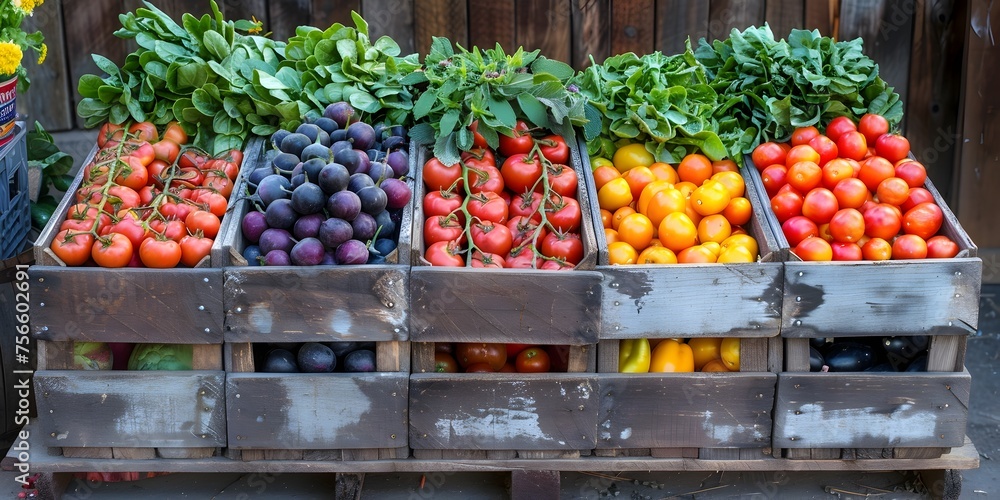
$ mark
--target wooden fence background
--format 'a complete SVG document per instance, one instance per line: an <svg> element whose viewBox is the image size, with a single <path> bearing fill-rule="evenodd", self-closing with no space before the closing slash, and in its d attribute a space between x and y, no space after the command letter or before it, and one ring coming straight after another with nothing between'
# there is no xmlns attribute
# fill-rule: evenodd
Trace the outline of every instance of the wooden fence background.
<svg viewBox="0 0 1000 500"><path fill-rule="evenodd" d="M907 112L904 128L918 158L927 166L933 181L950 200L974 240L983 248L1000 248L1000 231L994 231L995 205L986 202L1000 186L1000 131L995 118L1000 95L989 87L1000 70L1000 55L989 19L1000 19L1000 3L970 0L534 0L218 0L228 19L258 17L277 39L286 39L300 24L324 28L335 22L350 23L350 10L356 10L368 20L373 36L388 34L398 41L404 52L427 53L432 36L445 36L463 45L539 48L549 57L566 61L579 68L621 52L681 51L687 39L726 37L730 30L768 22L777 36L784 36L793 28L810 28L843 39L863 37L866 52L880 64L881 74L903 97ZM34 84L18 106L52 131L79 127L74 107L79 98L74 86L82 74L99 72L89 56L94 52L120 62L134 46L112 35L119 26L117 14L141 6L140 0L47 0L30 21L44 32L51 51L45 64L29 68ZM210 10L208 0L156 0L155 5L179 19L183 11L201 15Z"/></svg>

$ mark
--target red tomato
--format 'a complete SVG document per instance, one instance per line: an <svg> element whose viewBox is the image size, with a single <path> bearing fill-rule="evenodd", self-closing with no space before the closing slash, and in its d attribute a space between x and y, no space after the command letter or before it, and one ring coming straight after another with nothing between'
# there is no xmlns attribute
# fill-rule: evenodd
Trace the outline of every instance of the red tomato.
<svg viewBox="0 0 1000 500"><path fill-rule="evenodd" d="M543 241L547 233L546 227L539 227L539 222L523 216L514 216L507 222L507 226L512 235L512 247L520 246L524 242L531 243L534 239L539 242ZM536 240L535 236L535 232L539 232Z"/></svg>
<svg viewBox="0 0 1000 500"><path fill-rule="evenodd" d="M458 223L463 223L464 214L459 210L462 206L463 200L462 196L451 191L437 190L433 190L424 195L423 202L423 209L425 217L431 217L437 215L448 215L454 212L458 218Z"/></svg>
<svg viewBox="0 0 1000 500"><path fill-rule="evenodd" d="M123 140L125 132L124 126L120 124L115 124L107 121L100 129L97 138L97 144L99 148L111 148L116 146Z"/></svg>
<svg viewBox="0 0 1000 500"><path fill-rule="evenodd" d="M807 144L801 144L796 146L791 147L786 156L785 163L786 167L790 167L795 164L802 161L810 161L817 164L820 160L820 154Z"/></svg>
<svg viewBox="0 0 1000 500"><path fill-rule="evenodd" d="M194 235L187 235L182 238L179 244L182 252L181 261L184 265L193 268L206 257L210 255L211 249L214 243L213 239L206 237L201 237L196 234Z"/></svg>
<svg viewBox="0 0 1000 500"><path fill-rule="evenodd" d="M50 246L55 255L68 266L80 266L87 262L91 257L94 240L94 236L89 233L84 233L63 229L54 238Z"/></svg>
<svg viewBox="0 0 1000 500"><path fill-rule="evenodd" d="M883 181L894 176L895 170L891 162L884 158L879 156L872 156L861 163L861 168L858 174L858 178L865 184L869 191L876 192L879 184Z"/></svg>
<svg viewBox="0 0 1000 500"><path fill-rule="evenodd" d="M842 134L837 140L838 154L843 158L849 158L860 162L868 152L868 145L864 135L858 131L850 131Z"/></svg>
<svg viewBox="0 0 1000 500"><path fill-rule="evenodd" d="M457 189L462 184L462 169L459 163L450 166L444 165L441 161L436 158L432 158L423 165L421 176L428 189L433 190L444 190L449 191Z"/></svg>
<svg viewBox="0 0 1000 500"><path fill-rule="evenodd" d="M925 240L930 238L936 234L940 228L943 222L943 212L939 206L931 202L925 202L917 205L906 212L903 217L902 224L903 231L907 234L913 234L919 236Z"/></svg>
<svg viewBox="0 0 1000 500"><path fill-rule="evenodd" d="M837 141L841 135L847 132L856 131L857 127L851 118L846 116L838 116L830 121L827 126L825 132L826 136L832 140Z"/></svg>
<svg viewBox="0 0 1000 500"><path fill-rule="evenodd" d="M787 172L787 183L802 193L807 193L814 188L818 187L822 181L822 171L816 162L808 161L801 161L792 165Z"/></svg>
<svg viewBox="0 0 1000 500"><path fill-rule="evenodd" d="M865 234L872 238L880 238L884 240L890 240L898 234L900 230L902 222L898 212L889 205L880 203L866 211L863 214L865 225Z"/></svg>
<svg viewBox="0 0 1000 500"><path fill-rule="evenodd" d="M534 144L534 139L530 136L529 127L523 120L518 120L512 131L512 135L499 134L499 143L498 152L503 156L508 157L520 153L527 154L532 148Z"/></svg>
<svg viewBox="0 0 1000 500"><path fill-rule="evenodd" d="M434 243L442 241L455 241L460 244L465 242L464 231L464 225L458 223L456 216L452 215L448 216L435 215L430 217L425 220L424 229L424 243L429 246Z"/></svg>
<svg viewBox="0 0 1000 500"><path fill-rule="evenodd" d="M518 216L522 216L530 219L536 222L540 222L542 214L539 209L543 196L540 192L534 191L527 191L513 195L509 208L509 216L513 218Z"/></svg>
<svg viewBox="0 0 1000 500"><path fill-rule="evenodd" d="M766 142L757 146L752 153L752 160L758 171L762 171L766 168L772 165L784 165L787 152L778 144L774 142Z"/></svg>
<svg viewBox="0 0 1000 500"><path fill-rule="evenodd" d="M885 239L874 237L862 245L862 253L865 260L879 261L888 260L891 258L892 249L891 245Z"/></svg>
<svg viewBox="0 0 1000 500"><path fill-rule="evenodd" d="M504 188L504 180L499 169L493 166L484 165L469 168L468 178L469 182L469 192L476 193L487 191L498 193L502 192Z"/></svg>
<svg viewBox="0 0 1000 500"><path fill-rule="evenodd" d="M476 268L505 268L505 263L504 259L501 255L490 253L484 253L478 250L474 250L472 256L471 267Z"/></svg>
<svg viewBox="0 0 1000 500"><path fill-rule="evenodd" d="M542 242L540 247L542 254L548 257L558 258L572 264L577 264L582 260L584 253L584 247L579 235L575 233L563 233L553 232L546 235Z"/></svg>
<svg viewBox="0 0 1000 500"><path fill-rule="evenodd" d="M536 256L530 241L519 246L515 246L511 251L504 259L507 268L516 269L523 269L540 268L543 262L543 258Z"/></svg>
<svg viewBox="0 0 1000 500"><path fill-rule="evenodd" d="M827 162L822 168L822 186L828 189L833 190L840 181L848 178L852 178L855 172L853 167L849 160L836 158Z"/></svg>
<svg viewBox="0 0 1000 500"><path fill-rule="evenodd" d="M839 181L832 191L837 199L839 207L860 209L869 198L870 193L862 180L853 177Z"/></svg>
<svg viewBox="0 0 1000 500"><path fill-rule="evenodd" d="M116 268L125 267L131 260L133 256L133 245L129 238L122 234L112 232L95 240L92 246L91 255L97 265L108 268Z"/></svg>
<svg viewBox="0 0 1000 500"><path fill-rule="evenodd" d="M569 160L570 150L566 143L564 138L558 135L552 134L544 137L538 141L542 155L551 163L556 164L566 164Z"/></svg>
<svg viewBox="0 0 1000 500"><path fill-rule="evenodd" d="M440 352L435 352L435 364L434 371L437 373L458 373L458 366L456 361L451 354Z"/></svg>
<svg viewBox="0 0 1000 500"><path fill-rule="evenodd" d="M805 261L830 261L833 257L832 248L829 242L822 238L818 237L809 237L800 242L793 250L798 257Z"/></svg>
<svg viewBox="0 0 1000 500"><path fill-rule="evenodd" d="M464 371L466 373L493 373L499 371L494 369L490 364L485 362L480 363L475 363L468 366Z"/></svg>
<svg viewBox="0 0 1000 500"><path fill-rule="evenodd" d="M456 343L456 349L455 356L459 366L467 369L472 365L480 363L487 363L492 369L492 371L498 371L503 367L507 360L506 345L501 343Z"/></svg>
<svg viewBox="0 0 1000 500"><path fill-rule="evenodd" d="M805 216L799 215L787 219L782 225L782 231L786 238L790 247L794 247L807 237L819 235L819 230L817 224Z"/></svg>
<svg viewBox="0 0 1000 500"><path fill-rule="evenodd" d="M139 140L151 142L156 142L158 139L158 132L155 125L153 123L146 121L134 123L129 129L129 133Z"/></svg>
<svg viewBox="0 0 1000 500"><path fill-rule="evenodd" d="M554 192L567 197L575 197L578 185L578 177L575 171L570 167L564 164L553 163L550 167L546 168L545 172L550 189Z"/></svg>
<svg viewBox="0 0 1000 500"><path fill-rule="evenodd" d="M551 365L548 353L541 347L536 346L525 349L518 354L515 363L516 369L518 373L542 373L550 371Z"/></svg>
<svg viewBox="0 0 1000 500"><path fill-rule="evenodd" d="M117 167L118 172L113 181L118 184L126 186L134 190L139 190L146 186L148 181L148 172L146 167L142 164L140 159L135 157L127 156L121 159Z"/></svg>
<svg viewBox="0 0 1000 500"><path fill-rule="evenodd" d="M906 181L910 188L922 188L926 181L927 176L926 169L922 164L916 161L903 160L895 165L895 176L901 178Z"/></svg>
<svg viewBox="0 0 1000 500"><path fill-rule="evenodd" d="M582 219L582 210L577 200L570 197L559 196L558 194L552 194L549 199L545 204L546 219L556 231L570 232L579 230Z"/></svg>
<svg viewBox="0 0 1000 500"><path fill-rule="evenodd" d="M465 263L464 259L460 253L462 249L453 241L440 241L429 245L424 257L432 266L464 267Z"/></svg>
<svg viewBox="0 0 1000 500"><path fill-rule="evenodd" d="M473 244L481 251L491 254L505 255L510 252L512 245L512 235L510 229L505 225L488 221L483 221L472 225L470 233Z"/></svg>
<svg viewBox="0 0 1000 500"><path fill-rule="evenodd" d="M232 192L234 185L233 181L225 175L220 175L214 172L213 172L206 175L201 185L212 189L228 199Z"/></svg>
<svg viewBox="0 0 1000 500"><path fill-rule="evenodd" d="M141 223L132 217L124 217L108 228L111 233L118 233L128 238L134 248L138 248L142 241L149 236L149 231ZM117 267L115 266L102 266L105 267Z"/></svg>
<svg viewBox="0 0 1000 500"><path fill-rule="evenodd" d="M926 240L927 248L927 258L953 258L959 253L960 249L958 245L952 240L946 236L942 235L937 235Z"/></svg>
<svg viewBox="0 0 1000 500"><path fill-rule="evenodd" d="M514 358L523 350L533 346L534 344L508 343L506 346L507 358Z"/></svg>
<svg viewBox="0 0 1000 500"><path fill-rule="evenodd" d="M519 153L508 157L501 167L501 172L506 186L512 193L517 194L532 190L544 171L541 163L536 157L529 158L527 154Z"/></svg>
<svg viewBox="0 0 1000 500"><path fill-rule="evenodd" d="M113 185L107 191L107 195L106 208L110 207L110 211L117 212L123 209L129 209L141 206L141 199L138 193L134 190L128 187L119 185ZM92 204L100 206L105 196L99 191L91 194L89 201Z"/></svg>
<svg viewBox="0 0 1000 500"><path fill-rule="evenodd" d="M809 126L805 127L801 127L794 130L790 141L793 147L800 145L807 144L815 137L819 135L819 132L817 128L813 126Z"/></svg>
<svg viewBox="0 0 1000 500"><path fill-rule="evenodd" d="M149 223L150 229L168 239L178 242L187 234L187 229L185 223L179 220L172 220L168 221L153 221Z"/></svg>
<svg viewBox="0 0 1000 500"><path fill-rule="evenodd" d="M145 266L151 268L172 268L177 266L181 259L182 253L179 243L171 239L161 239L154 237L145 239L139 249L140 258Z"/></svg>
<svg viewBox="0 0 1000 500"><path fill-rule="evenodd" d="M933 196L929 191L922 187L915 187L910 190L907 199L904 203L900 205L900 209L905 213L918 204L926 202L935 202Z"/></svg>
<svg viewBox="0 0 1000 500"><path fill-rule="evenodd" d="M857 243L848 242L835 241L831 243L832 257L832 261L858 261L863 259L863 254L861 248Z"/></svg>
<svg viewBox="0 0 1000 500"><path fill-rule="evenodd" d="M845 208L837 211L830 221L829 226L830 233L834 241L845 243L855 243L861 240L865 233L865 223L863 214L854 208Z"/></svg>
<svg viewBox="0 0 1000 500"><path fill-rule="evenodd" d="M927 257L928 251L928 247L926 241L922 238L914 234L906 234L896 237L892 244L892 259L896 260L911 259L923 259Z"/></svg>
<svg viewBox="0 0 1000 500"><path fill-rule="evenodd" d="M469 215L482 221L490 221L502 224L505 223L508 217L508 204L496 193L490 191L481 193L470 195L467 206Z"/></svg>
<svg viewBox="0 0 1000 500"><path fill-rule="evenodd" d="M218 193L202 190L200 194L196 196L196 201L203 206L203 208L220 218L224 217L228 207L228 203L227 198Z"/></svg>
<svg viewBox="0 0 1000 500"><path fill-rule="evenodd" d="M882 134L875 143L875 149L878 155L883 157L892 163L896 162L907 157L910 151L910 146L909 142L905 137L895 134Z"/></svg>
<svg viewBox="0 0 1000 500"><path fill-rule="evenodd" d="M803 197L796 193L788 191L776 194L771 200L771 207L781 224L792 217L802 214Z"/></svg>
<svg viewBox="0 0 1000 500"><path fill-rule="evenodd" d="M210 212L202 210L196 210L188 214L185 220L185 224L189 231L196 234L200 231L205 238L216 238L221 225L220 219Z"/></svg>
<svg viewBox="0 0 1000 500"><path fill-rule="evenodd" d="M817 135L811 139L808 143L820 156L820 161L817 163L822 166L828 162L838 157L838 151L836 143L828 137L823 135Z"/></svg>
<svg viewBox="0 0 1000 500"><path fill-rule="evenodd" d="M876 144L877 139L882 135L888 133L889 129L889 124L887 120L880 115L868 113L862 116L859 121L858 125L858 129L865 137L868 144Z"/></svg>
<svg viewBox="0 0 1000 500"><path fill-rule="evenodd" d="M767 167L761 172L762 181L768 196L774 196L782 186L787 185L787 167L781 164L774 164Z"/></svg>
<svg viewBox="0 0 1000 500"><path fill-rule="evenodd" d="M545 270L551 270L562 271L575 269L573 265L567 262L557 259L553 260L548 258L538 269Z"/></svg>
<svg viewBox="0 0 1000 500"><path fill-rule="evenodd" d="M487 148L488 144L484 137L478 133L478 120L474 120L469 127L469 129L473 134L473 143L475 147L480 148Z"/></svg>
<svg viewBox="0 0 1000 500"><path fill-rule="evenodd" d="M802 206L802 214L818 224L824 224L830 222L833 216L839 209L839 205L836 197L830 190L821 187L817 187L808 192L804 198Z"/></svg>

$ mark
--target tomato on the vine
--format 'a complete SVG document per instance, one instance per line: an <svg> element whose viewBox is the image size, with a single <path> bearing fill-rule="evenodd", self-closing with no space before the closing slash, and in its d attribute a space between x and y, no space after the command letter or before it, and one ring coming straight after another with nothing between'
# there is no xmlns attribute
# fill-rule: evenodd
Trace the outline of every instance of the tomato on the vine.
<svg viewBox="0 0 1000 500"><path fill-rule="evenodd" d="M175 268L180 261L182 254L181 248L178 242L171 239L161 239L157 237L150 237L143 241L139 248L140 259L145 266L151 268Z"/></svg>
<svg viewBox="0 0 1000 500"><path fill-rule="evenodd" d="M480 148L487 148L488 144L485 138L478 132L479 121L474 119L468 129L473 133L473 143L475 147Z"/></svg>
<svg viewBox="0 0 1000 500"><path fill-rule="evenodd" d="M543 196L540 192L534 191L525 191L512 197L508 212L511 218L521 216L537 222L541 221L541 215L540 207Z"/></svg>
<svg viewBox="0 0 1000 500"><path fill-rule="evenodd" d="M484 192L470 195L467 206L469 215L482 221L490 221L502 224L505 223L508 217L508 205L497 193L491 192Z"/></svg>
<svg viewBox="0 0 1000 500"><path fill-rule="evenodd" d="M579 229L582 218L582 211L577 199L570 197L560 196L557 194L551 194L545 205L546 219L556 230L565 232L576 231Z"/></svg>
<svg viewBox="0 0 1000 500"><path fill-rule="evenodd" d="M157 220L149 223L149 226L152 231L168 239L178 242L187 234L187 229L185 224L180 220L171 220L167 221ZM146 239L153 238L152 236Z"/></svg>
<svg viewBox="0 0 1000 500"><path fill-rule="evenodd" d="M558 258L574 265L579 263L582 259L584 254L584 248L583 243L579 235L576 233L553 232L546 235L542 241L540 247L542 254L548 257Z"/></svg>
<svg viewBox="0 0 1000 500"><path fill-rule="evenodd" d="M541 242L545 237L548 230L544 227L539 227L539 222L521 215L512 217L506 224L512 235L512 247L519 246L525 242L531 243L535 237L535 233L538 233L537 241Z"/></svg>
<svg viewBox="0 0 1000 500"><path fill-rule="evenodd" d="M142 241L149 236L149 231L145 228L141 222L132 217L122 217L119 221L112 225L108 226L108 232L121 234L129 239L132 244L133 248L138 248ZM106 267L114 267L112 266L103 266Z"/></svg>
<svg viewBox="0 0 1000 500"><path fill-rule="evenodd" d="M189 231L193 233L200 232L207 238L216 238L221 225L220 219L210 212L202 210L196 210L188 214L185 220L185 224Z"/></svg>
<svg viewBox="0 0 1000 500"><path fill-rule="evenodd" d="M112 232L107 235L97 238L94 242L91 252L91 256L97 265L108 268L116 268L125 267L131 260L133 256L133 244L127 236L119 233Z"/></svg>
<svg viewBox="0 0 1000 500"><path fill-rule="evenodd" d="M530 134L528 124L522 120L517 120L511 136L503 134L499 134L499 143L498 152L503 156L508 157L520 153L526 154L531 150L534 145L534 140Z"/></svg>
<svg viewBox="0 0 1000 500"><path fill-rule="evenodd" d="M441 241L456 241L460 243L464 242L464 226L458 222L455 215L435 215L427 218L424 225L424 243L428 245Z"/></svg>
<svg viewBox="0 0 1000 500"><path fill-rule="evenodd" d="M131 135L140 140L151 142L157 142L159 134L154 123L147 121L135 122L128 130Z"/></svg>
<svg viewBox="0 0 1000 500"><path fill-rule="evenodd" d="M510 252L512 245L512 235L510 229L505 225L491 221L481 221L483 222L474 223L471 228L471 239L473 244L481 251L491 254L505 255Z"/></svg>
<svg viewBox="0 0 1000 500"><path fill-rule="evenodd" d="M484 165L479 165L474 167L470 166L468 172L469 191L472 193L478 193L486 191L491 191L499 194L504 188L504 181L499 169L494 166Z"/></svg>
<svg viewBox="0 0 1000 500"><path fill-rule="evenodd" d="M518 269L525 269L540 268L543 263L543 259L535 254L534 248L529 240L519 245L514 247L508 255L504 257L507 268Z"/></svg>
<svg viewBox="0 0 1000 500"><path fill-rule="evenodd" d="M97 146L102 149L116 147L123 139L126 131L123 125L119 124L115 124L109 121L103 124L99 131L97 138Z"/></svg>
<svg viewBox="0 0 1000 500"><path fill-rule="evenodd" d="M115 175L113 182L130 188L134 190L140 190L147 185L148 179L148 172L146 166L142 164L140 159L135 157L127 156L119 160L116 177Z"/></svg>
<svg viewBox="0 0 1000 500"><path fill-rule="evenodd" d="M554 163L551 166L545 169L545 174L547 178L550 190L563 196L572 197L576 196L578 185L578 177L575 171L570 167L564 164Z"/></svg>
<svg viewBox="0 0 1000 500"><path fill-rule="evenodd" d="M456 189L461 186L462 172L461 164L457 163L453 165L445 165L435 157L428 160L423 166L421 177L430 190L449 190Z"/></svg>
<svg viewBox="0 0 1000 500"><path fill-rule="evenodd" d="M505 261L501 255L493 253L484 253L476 249L472 254L471 267L478 268L505 268Z"/></svg>
<svg viewBox="0 0 1000 500"><path fill-rule="evenodd" d="M206 257L210 255L211 249L214 243L212 238L195 234L183 236L179 243L182 253L180 262L189 267L194 267Z"/></svg>
<svg viewBox="0 0 1000 500"><path fill-rule="evenodd" d="M456 361L451 354L440 352L435 352L435 358L434 371L437 373L458 373L458 366Z"/></svg>
<svg viewBox="0 0 1000 500"><path fill-rule="evenodd" d="M514 193L522 193L533 189L541 176L543 172L542 163L534 156L530 157L525 153L518 153L507 157L501 168L501 173L507 188Z"/></svg>
<svg viewBox="0 0 1000 500"><path fill-rule="evenodd" d="M554 164L566 164L569 160L570 150L563 137L555 134L550 134L538 140L540 150L543 156L550 162Z"/></svg>
<svg viewBox="0 0 1000 500"><path fill-rule="evenodd" d="M169 140L179 145L188 143L188 135L177 121L170 121L167 125L162 135L161 140Z"/></svg>
<svg viewBox="0 0 1000 500"><path fill-rule="evenodd" d="M432 266L455 267L464 267L465 263L464 259L460 253L461 249L455 241L438 241L428 246L424 257Z"/></svg>
<svg viewBox="0 0 1000 500"><path fill-rule="evenodd" d="M84 264L91 258L94 236L89 233L78 232L68 229L64 229L59 232L55 236L50 247L57 257L69 266L79 266Z"/></svg>
<svg viewBox="0 0 1000 500"><path fill-rule="evenodd" d="M459 210L463 203L463 197L460 195L451 191L441 190L432 190L425 194L423 200L423 208L425 217L430 217L436 215L448 215L454 213L457 215L459 223L464 223L464 214Z"/></svg>

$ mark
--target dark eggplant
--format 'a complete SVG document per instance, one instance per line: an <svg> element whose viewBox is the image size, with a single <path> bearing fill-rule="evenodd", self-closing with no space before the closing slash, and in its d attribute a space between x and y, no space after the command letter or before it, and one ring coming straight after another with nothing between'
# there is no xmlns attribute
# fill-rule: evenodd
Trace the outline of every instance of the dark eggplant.
<svg viewBox="0 0 1000 500"><path fill-rule="evenodd" d="M809 340L810 346L817 349L821 349L825 348L828 344L827 343L827 338L821 337L811 338Z"/></svg>
<svg viewBox="0 0 1000 500"><path fill-rule="evenodd" d="M863 371L876 364L876 357L874 351L870 346L855 342L837 342L827 349L825 358L830 372L852 372Z"/></svg>
<svg viewBox="0 0 1000 500"><path fill-rule="evenodd" d="M882 339L882 345L886 353L888 361L897 371L903 371L907 365L924 352L926 345L920 347L921 344L926 344L926 342L919 342L915 344L912 337L898 336L894 337L886 337Z"/></svg>
<svg viewBox="0 0 1000 500"><path fill-rule="evenodd" d="M866 372L893 372L897 371L890 363L886 362L872 366L864 371Z"/></svg>
<svg viewBox="0 0 1000 500"><path fill-rule="evenodd" d="M823 367L827 364L822 354L814 347L810 346L810 372L818 372L823 371Z"/></svg>
<svg viewBox="0 0 1000 500"><path fill-rule="evenodd" d="M906 372L927 372L927 356L924 355L917 358L912 361L906 368Z"/></svg>

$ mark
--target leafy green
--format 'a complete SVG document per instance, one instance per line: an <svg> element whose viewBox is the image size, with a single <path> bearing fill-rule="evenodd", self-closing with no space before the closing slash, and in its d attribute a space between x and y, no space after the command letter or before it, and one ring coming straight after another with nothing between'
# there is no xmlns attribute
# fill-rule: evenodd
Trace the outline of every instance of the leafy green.
<svg viewBox="0 0 1000 500"><path fill-rule="evenodd" d="M882 114L894 128L902 118L902 104L898 96L878 75L878 66L862 52L861 38L839 42L820 35L818 31L792 30L787 39L775 40L769 26L751 27L741 32L734 29L728 39L709 44L702 38L694 56L704 67L713 88L725 97L723 105L718 108L715 115L735 118L747 132L741 148L743 152L750 152L755 145L767 141L787 141L796 127L819 126L838 116L848 116L855 120L866 113Z"/></svg>
<svg viewBox="0 0 1000 500"><path fill-rule="evenodd" d="M73 180L72 176L68 174L73 165L73 157L59 149L51 135L36 121L33 130L28 131L26 135L26 149L29 168L39 168L41 172L40 190L38 200L31 203L33 223L38 230L42 229L58 202L52 191L66 192Z"/></svg>
<svg viewBox="0 0 1000 500"><path fill-rule="evenodd" d="M280 63L276 72L268 72L265 68L255 69L255 87L262 100L274 106L291 100L298 103L298 113L278 112L281 128L292 129L298 125L303 115L323 109L331 103L343 100L348 102L357 110L365 114L370 122L386 122L407 126L411 120L413 104L413 91L401 83L402 79L420 68L417 53L399 58L400 46L388 36L383 36L372 43L369 37L368 25L359 14L351 12L356 29L337 23L324 30L306 26L298 27L294 36L289 39L285 51L286 59Z"/></svg>
<svg viewBox="0 0 1000 500"><path fill-rule="evenodd" d="M97 126L106 121L121 124L129 119L164 124L173 120L179 121L196 146L216 154L242 145L251 132L265 135L277 130L278 117L284 117L270 102L275 98L285 97L283 88L273 84L266 88L255 78L257 72L276 75L284 52L284 44L263 37L240 34L237 30L252 32L261 30L259 24L246 21L225 21L216 1L211 0L212 13L198 18L185 12L180 25L150 3L144 2L146 7L119 16L122 27L114 33L117 37L135 40L138 48L126 57L121 68L105 57L94 55L94 61L105 76L85 75L79 79L78 89L83 97L77 108L87 127Z"/></svg>
<svg viewBox="0 0 1000 500"><path fill-rule="evenodd" d="M568 137L573 135L572 126L583 126L587 121L584 99L566 85L575 72L564 63L539 56L539 50L527 52L521 48L508 56L498 43L494 49L466 49L444 38L434 36L429 53L424 60L424 71L411 73L401 80L404 85L423 88L412 109L416 125L411 128L410 136L415 142L433 146L433 154L447 166L460 161L460 152L473 149L473 136L468 127L478 120L477 130L492 148L499 147L499 134L512 136L517 120L524 120L534 126L552 131Z"/></svg>
<svg viewBox="0 0 1000 500"><path fill-rule="evenodd" d="M619 141L646 143L646 149L660 161L676 163L688 153L700 152L715 160L738 156L738 142L744 134L733 119L717 119L715 113L720 105L720 97L708 81L705 71L696 61L689 42L683 54L667 55L657 52L640 57L631 52L610 57L601 64L593 64L572 80L589 100L587 114L592 119L584 129L589 154L611 158Z"/></svg>

